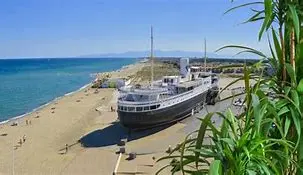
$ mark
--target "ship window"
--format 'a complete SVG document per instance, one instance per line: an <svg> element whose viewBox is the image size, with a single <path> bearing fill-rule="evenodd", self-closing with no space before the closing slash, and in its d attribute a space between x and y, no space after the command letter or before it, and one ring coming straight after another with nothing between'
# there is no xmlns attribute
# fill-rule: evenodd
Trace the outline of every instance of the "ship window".
<svg viewBox="0 0 303 175"><path fill-rule="evenodd" d="M168 97L168 94L160 94L159 98L162 99L164 99Z"/></svg>
<svg viewBox="0 0 303 175"><path fill-rule="evenodd" d="M123 111L127 111L127 107L123 106L122 109Z"/></svg>
<svg viewBox="0 0 303 175"><path fill-rule="evenodd" d="M188 87L188 91L192 90L193 89L192 85L191 87Z"/></svg>
<svg viewBox="0 0 303 175"><path fill-rule="evenodd" d="M135 100L132 94L128 94L125 99L127 101L135 101Z"/></svg>
<svg viewBox="0 0 303 175"><path fill-rule="evenodd" d="M135 94L128 94L126 98L126 101L133 101L137 102L144 101L149 101L149 95Z"/></svg>
<svg viewBox="0 0 303 175"><path fill-rule="evenodd" d="M149 110L149 106L145 106L144 109L145 110Z"/></svg>
<svg viewBox="0 0 303 175"><path fill-rule="evenodd" d="M158 104L156 108L159 108L160 106L160 104Z"/></svg>
<svg viewBox="0 0 303 175"><path fill-rule="evenodd" d="M128 111L135 111L135 107L128 107Z"/></svg>
<svg viewBox="0 0 303 175"><path fill-rule="evenodd" d="M118 106L118 109L121 110L122 110L122 106Z"/></svg>
<svg viewBox="0 0 303 175"><path fill-rule="evenodd" d="M154 105L150 107L151 110L156 109L156 105Z"/></svg>
<svg viewBox="0 0 303 175"><path fill-rule="evenodd" d="M136 111L142 111L143 109L143 107L136 107Z"/></svg>
<svg viewBox="0 0 303 175"><path fill-rule="evenodd" d="M157 99L157 95L150 95L149 98L150 101L156 101Z"/></svg>

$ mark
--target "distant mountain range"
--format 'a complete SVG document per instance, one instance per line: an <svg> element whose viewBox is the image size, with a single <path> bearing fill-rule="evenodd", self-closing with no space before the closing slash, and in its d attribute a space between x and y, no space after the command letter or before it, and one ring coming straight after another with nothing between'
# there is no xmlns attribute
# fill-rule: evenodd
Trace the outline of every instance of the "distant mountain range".
<svg viewBox="0 0 303 175"><path fill-rule="evenodd" d="M85 58L140 58L149 57L150 55L150 51L127 51L129 52L117 53L112 53L98 54L84 55L78 57ZM171 51L155 50L154 53L154 57L196 57L200 58L204 57L204 52L188 51ZM207 52L207 56L208 58L212 58L241 59L259 59L256 55L245 53L236 56L232 55L227 55L219 54L211 52Z"/></svg>
<svg viewBox="0 0 303 175"><path fill-rule="evenodd" d="M80 56L83 57L94 58L97 57L104 58L111 57L115 58L122 57L149 57L150 53L150 51L127 51L129 52L119 53L112 53L100 54L84 55ZM157 57L204 57L204 52L185 51L169 51L155 50L154 52L154 56ZM232 56L221 55L214 53L207 53L207 57L216 58L229 58Z"/></svg>

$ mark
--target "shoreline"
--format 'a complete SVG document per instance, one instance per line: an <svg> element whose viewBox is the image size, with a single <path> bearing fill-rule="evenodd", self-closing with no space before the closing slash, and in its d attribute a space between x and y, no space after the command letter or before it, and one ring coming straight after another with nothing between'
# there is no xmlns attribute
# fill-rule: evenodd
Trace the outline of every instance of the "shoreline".
<svg viewBox="0 0 303 175"><path fill-rule="evenodd" d="M81 91L82 90L88 87L93 83L89 83L85 85L78 89L74 91L69 92L61 96L55 98L35 108L29 112L27 112L25 113L11 118L0 122L0 126L4 124L6 124L10 122L12 122L25 117L28 115L30 115L51 104L58 100L59 100L67 96L69 96Z"/></svg>
<svg viewBox="0 0 303 175"><path fill-rule="evenodd" d="M84 138L90 138L104 129L101 133L105 136L107 131L112 129L116 130L117 124L114 124L117 119L117 114L111 111L111 106L116 108L117 91L112 88L103 88L99 89L91 88L92 82L91 82L74 91L67 93L63 96L58 97L51 101L45 104L40 106L31 112L11 119L0 125L0 163L0 174L10 174L15 171L18 174L39 174L43 171L43 174L79 174L79 172L74 172L75 168L84 164L73 161L89 158L84 167L90 167L91 164L87 164L91 159L85 154L97 149L90 149L81 143L82 138L89 142L93 140ZM136 62L115 70L96 74L99 76L104 73L110 73L112 78L118 77L123 78L136 74L144 65ZM116 154L109 154L106 160L101 160L106 167L107 175L112 170L108 167L112 165L116 158ZM99 157L104 159L103 152L98 151ZM114 148L110 146L101 149L110 150ZM16 126L12 126L12 120L18 123ZM65 148L68 144L68 154L66 154ZM98 171L98 169L94 168L88 171ZM105 164L108 159L113 163ZM82 169L83 174L97 174L95 173L85 173ZM108 138L109 143L112 143L112 139ZM14 161L11 161L14 153ZM112 132L118 134L120 133ZM67 172L72 171L72 173Z"/></svg>
<svg viewBox="0 0 303 175"><path fill-rule="evenodd" d="M56 101L68 96L72 95L91 86L94 81L98 80L98 76L101 74L106 73L113 73L121 71L121 70L129 68L131 66L135 66L140 63L137 61L133 62L135 63L124 65L120 68L115 70L109 71L100 72L92 73L89 74L89 77L92 77L92 80L88 83L77 89L73 91L68 92L61 96L56 97L43 104L41 104L37 107L28 112L26 112L20 115L15 116L3 121L0 121L0 126L13 122L26 117L52 104ZM98 89L97 87L96 89Z"/></svg>

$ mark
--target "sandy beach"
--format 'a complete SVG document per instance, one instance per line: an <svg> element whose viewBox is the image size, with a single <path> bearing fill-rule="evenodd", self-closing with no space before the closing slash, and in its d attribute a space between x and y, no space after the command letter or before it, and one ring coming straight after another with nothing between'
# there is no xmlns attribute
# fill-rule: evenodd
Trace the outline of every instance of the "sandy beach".
<svg viewBox="0 0 303 175"><path fill-rule="evenodd" d="M110 106L115 106L117 93L114 93L114 89L100 89L97 94L93 88L88 87L52 102L48 105L20 119L0 125L0 174L61 174L75 158L80 153L84 152L85 150L78 141L84 135L96 129L100 129L109 124L117 119L116 113L110 111ZM143 65L137 64L135 65L130 65L118 71L111 72L113 77L124 77L136 73ZM64 154L66 143L69 147L68 154ZM18 126L11 126L13 122L18 122ZM25 143L20 144L20 138L23 142L23 137L25 137ZM109 160L106 159L104 163L100 162L100 166ZM100 109L97 112L96 108ZM81 171L79 174L83 174Z"/></svg>
<svg viewBox="0 0 303 175"><path fill-rule="evenodd" d="M99 89L97 94L94 89L88 87L70 95L62 97L37 111L17 120L18 126L11 126L12 122L0 125L0 174L105 174L105 175L113 173L118 156L116 153L118 149L117 143L122 139L128 137L126 152L137 152L137 159L130 161L127 160L127 155L123 155L118 170L119 174L128 173L138 173L153 174L166 163L165 161L157 164L154 161L164 155L169 144L173 146L182 141L187 134L199 126L199 122L195 117L191 117L179 123L167 128L152 129L144 132L129 133L116 122L117 118L116 112L110 112L110 106L116 107L116 101L118 93L115 89ZM125 77L132 75L141 70L144 65L140 64L130 65L118 71L111 72L112 78ZM208 110L223 110L230 106L230 102L222 102L216 105L208 107ZM221 88L233 80L229 78L220 79L220 83ZM202 110L198 115L200 117L206 113L206 110ZM168 169L162 174L170 174ZM244 86L240 82L237 86ZM22 144L19 143L21 138Z"/></svg>

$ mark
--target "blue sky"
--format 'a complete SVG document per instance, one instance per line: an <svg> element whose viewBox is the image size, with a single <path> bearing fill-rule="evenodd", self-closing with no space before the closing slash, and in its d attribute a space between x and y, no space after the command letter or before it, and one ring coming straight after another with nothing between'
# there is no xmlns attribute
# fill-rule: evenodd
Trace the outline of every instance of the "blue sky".
<svg viewBox="0 0 303 175"><path fill-rule="evenodd" d="M149 49L149 38L150 26L153 25L155 38L155 49L168 50L203 51L203 40L206 36L208 45L208 51L211 52L224 45L229 44L241 44L248 45L266 51L267 47L266 42L257 42L258 24L252 24L238 25L249 16L248 12L244 10L239 10L223 16L224 11L237 4L249 1L247 0L239 0L234 3L230 3L230 0L25 0L4 0L0 2L0 58L19 57L61 57L85 55L103 53L117 53L129 51L140 51ZM231 50L222 52L222 54L231 54Z"/></svg>

